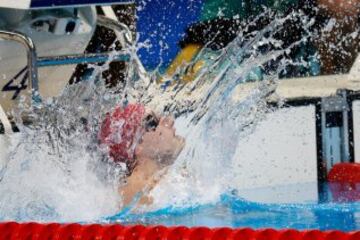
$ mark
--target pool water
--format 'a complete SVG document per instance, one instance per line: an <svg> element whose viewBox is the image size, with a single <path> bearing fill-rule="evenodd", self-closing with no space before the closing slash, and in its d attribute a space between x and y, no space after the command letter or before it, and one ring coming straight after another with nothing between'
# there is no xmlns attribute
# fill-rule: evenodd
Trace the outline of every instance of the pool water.
<svg viewBox="0 0 360 240"><path fill-rule="evenodd" d="M320 189L317 202L289 203L260 203L246 200L239 197L234 193L223 195L218 203L214 204L200 205L187 208L174 208L170 207L151 212L144 214L135 214L124 211L115 216L106 219L111 222L153 224L157 224L169 226L177 225L194 226L223 227L236 227L267 228L284 229L282 228L307 229L334 230L351 231L360 229L360 201L348 201L344 198L334 199L333 195L328 184L324 184ZM345 191L339 195L348 195L349 191Z"/></svg>

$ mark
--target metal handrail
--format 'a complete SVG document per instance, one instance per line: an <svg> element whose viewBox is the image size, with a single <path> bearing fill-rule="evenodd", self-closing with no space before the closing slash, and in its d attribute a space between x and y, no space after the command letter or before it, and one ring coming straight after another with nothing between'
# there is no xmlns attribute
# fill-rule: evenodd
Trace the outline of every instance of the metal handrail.
<svg viewBox="0 0 360 240"><path fill-rule="evenodd" d="M117 36L121 37L120 38L119 40L122 47L129 47L133 45L133 40L131 32L127 25L123 24L105 16L103 16L99 15L98 17L97 15L97 24L106 28L112 29L113 31L118 32Z"/></svg>
<svg viewBox="0 0 360 240"><path fill-rule="evenodd" d="M119 54L114 55L114 54L110 52L105 52L107 53L101 53L81 54L67 55L63 56L47 57L39 57L37 61L37 67L47 67L61 65L83 64L86 63L99 63L109 61L109 60L114 61L121 61L128 62L130 59L130 55L123 52Z"/></svg>
<svg viewBox="0 0 360 240"><path fill-rule="evenodd" d="M47 67L51 66L75 64L88 63L97 63L109 61L130 61L130 56L122 51L118 55L110 52L104 53L90 53L58 56L40 57L38 59L35 45L31 38L22 33L5 31L0 31L0 39L18 42L26 48L27 54L27 66L29 73L29 80L33 95L33 99L39 99L38 67ZM104 27L111 29L117 33L116 35L120 37L119 41L123 47L128 47L133 44L131 32L126 25L104 16L97 16L97 24Z"/></svg>
<svg viewBox="0 0 360 240"><path fill-rule="evenodd" d="M38 94L39 87L38 82L37 61L37 57L36 48L31 38L22 33L5 31L0 31L0 38L6 40L13 41L17 42L21 44L26 48L27 54L27 66L29 70L29 81L31 85L31 89L37 94Z"/></svg>

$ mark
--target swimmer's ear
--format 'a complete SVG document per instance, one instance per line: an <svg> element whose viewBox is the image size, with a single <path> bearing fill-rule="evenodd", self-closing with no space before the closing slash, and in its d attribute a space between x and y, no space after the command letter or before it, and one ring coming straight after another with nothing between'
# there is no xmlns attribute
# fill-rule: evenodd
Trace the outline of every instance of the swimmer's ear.
<svg viewBox="0 0 360 240"><path fill-rule="evenodd" d="M160 119L160 123L159 124L166 127L172 128L174 125L174 118L169 116L165 117L164 117Z"/></svg>
<svg viewBox="0 0 360 240"><path fill-rule="evenodd" d="M138 144L135 149L135 154L134 152L135 158L138 158L139 154L140 156L143 150L143 147L142 146Z"/></svg>

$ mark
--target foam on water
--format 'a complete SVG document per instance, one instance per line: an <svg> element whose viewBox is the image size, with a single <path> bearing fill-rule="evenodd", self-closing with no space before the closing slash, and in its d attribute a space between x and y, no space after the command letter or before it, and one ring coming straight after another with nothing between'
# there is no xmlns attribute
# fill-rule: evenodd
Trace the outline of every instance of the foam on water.
<svg viewBox="0 0 360 240"><path fill-rule="evenodd" d="M70 87L64 91L63 95L52 101L48 101L41 106L36 107L28 118L35 123L28 127L20 125L20 133L13 136L9 160L2 172L0 188L1 219L32 220L48 221L47 220L67 221L92 220L97 219L105 214L110 214L118 210L121 200L118 194L114 179L118 179L121 169L108 163L100 148L97 144L96 134L98 121L102 111L108 111L106 102L94 90L91 82L74 87ZM98 91L103 86L96 86Z"/></svg>

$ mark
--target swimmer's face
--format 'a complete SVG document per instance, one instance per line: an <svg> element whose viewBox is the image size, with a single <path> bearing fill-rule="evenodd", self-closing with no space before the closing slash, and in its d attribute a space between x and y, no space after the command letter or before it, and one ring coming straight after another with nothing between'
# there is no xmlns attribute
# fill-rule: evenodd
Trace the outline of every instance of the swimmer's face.
<svg viewBox="0 0 360 240"><path fill-rule="evenodd" d="M135 154L136 158L143 159L152 159L157 161L163 165L168 165L172 164L182 150L184 146L184 139L181 137L176 135L174 125L174 119L170 117L158 118L152 112L145 114L144 123L144 127L145 131L140 141L135 150Z"/></svg>

